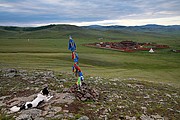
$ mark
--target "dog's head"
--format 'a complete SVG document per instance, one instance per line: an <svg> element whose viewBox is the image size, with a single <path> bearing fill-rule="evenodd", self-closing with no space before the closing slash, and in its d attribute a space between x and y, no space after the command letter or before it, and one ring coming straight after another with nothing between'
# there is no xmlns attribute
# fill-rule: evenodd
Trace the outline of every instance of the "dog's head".
<svg viewBox="0 0 180 120"><path fill-rule="evenodd" d="M48 95L47 96L49 95L48 87L45 87L42 91L43 96L44 95Z"/></svg>

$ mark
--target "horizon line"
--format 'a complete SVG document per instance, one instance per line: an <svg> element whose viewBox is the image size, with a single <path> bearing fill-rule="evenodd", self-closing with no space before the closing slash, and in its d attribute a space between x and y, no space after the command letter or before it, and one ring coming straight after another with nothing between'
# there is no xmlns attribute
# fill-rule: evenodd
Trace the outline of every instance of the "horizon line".
<svg viewBox="0 0 180 120"><path fill-rule="evenodd" d="M68 25L81 27L86 26L122 26L126 27L141 26L151 25L164 26L180 26L180 24L171 24L167 25L159 24L155 24L151 23L153 24L149 24L135 25L120 25L116 24L112 25L102 25L98 24L86 25L78 25L70 23L50 23L48 24L36 24L28 26L29 25L23 25L25 26L21 25L23 26L19 25L0 25L2 27L40 27L54 25Z"/></svg>

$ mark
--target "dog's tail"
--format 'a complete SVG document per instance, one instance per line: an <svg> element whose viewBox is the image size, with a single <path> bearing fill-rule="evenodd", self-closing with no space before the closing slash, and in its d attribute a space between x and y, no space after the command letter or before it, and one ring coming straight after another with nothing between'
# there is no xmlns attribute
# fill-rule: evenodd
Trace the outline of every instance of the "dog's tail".
<svg viewBox="0 0 180 120"><path fill-rule="evenodd" d="M13 112L17 112L20 111L20 107L14 106L11 108L9 109Z"/></svg>

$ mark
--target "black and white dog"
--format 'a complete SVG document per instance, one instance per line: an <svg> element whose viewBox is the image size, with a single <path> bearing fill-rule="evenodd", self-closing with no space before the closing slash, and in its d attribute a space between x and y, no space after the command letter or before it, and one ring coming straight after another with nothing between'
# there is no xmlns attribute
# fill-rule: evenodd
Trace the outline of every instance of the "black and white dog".
<svg viewBox="0 0 180 120"><path fill-rule="evenodd" d="M13 112L17 112L21 110L31 108L36 107L43 102L47 102L54 96L50 96L49 93L49 92L46 86L37 96L32 102L27 102L23 105L19 107L15 106L14 106L11 108L9 109Z"/></svg>

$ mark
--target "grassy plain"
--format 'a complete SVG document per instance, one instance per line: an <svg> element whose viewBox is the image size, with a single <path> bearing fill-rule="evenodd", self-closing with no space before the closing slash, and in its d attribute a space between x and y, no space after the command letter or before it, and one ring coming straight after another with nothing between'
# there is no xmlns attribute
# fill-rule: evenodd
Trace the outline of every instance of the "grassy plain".
<svg viewBox="0 0 180 120"><path fill-rule="evenodd" d="M22 88L31 88L32 90L47 83L44 79L44 77L31 80L36 82L30 83L20 77L7 78L1 69L12 68L29 70L30 78L36 73L35 68L41 71L52 70L57 74L56 78L66 80L68 82L60 82L52 78L48 80L50 89L58 93L63 91L64 88L59 87L63 85L66 89L73 85L76 79L71 73L73 62L71 58L71 53L68 49L68 36L71 34L77 45L77 49L79 56L79 64L84 74L85 82L99 90L100 94L100 99L96 102L89 101L85 102L76 101L68 106L72 106L75 111L71 111L74 116L78 118L83 115L87 115L91 119L97 119L102 115L104 115L105 110L109 111L106 116L110 119L115 119L120 118L124 119L128 116L135 116L135 118L140 119L145 113L149 116L158 114L163 117L175 120L179 118L179 109L180 67L180 54L169 50L176 49L180 50L180 34L168 32L167 34L162 31L161 33L152 32L146 33L147 32L125 31L113 31L83 30L77 27L69 26L49 26L47 29L31 28L35 30L28 31L22 30L23 28L8 28L11 30L0 30L0 89L0 103L4 103L4 95L8 99L14 98L14 93L18 93L16 97L24 97L23 93L28 95L31 93ZM83 44L98 42L101 37L106 41L118 42L124 40L130 40L138 42L153 42L153 43L169 45L170 49L156 49L154 54L147 51L140 51L132 53L128 53L110 50L87 47L83 46ZM0 119L16 119L11 116L8 116L6 112L3 112L5 107L7 109L6 105L0 107ZM73 106L78 103L81 106ZM64 104L58 106L63 108ZM99 77L89 77L91 76L101 76ZM10 94L13 89L13 95ZM167 83L171 83L170 87ZM85 109L81 109L82 105ZM33 70L35 73L31 74ZM58 114L64 114L63 112ZM11 97L8 98L9 94Z"/></svg>
<svg viewBox="0 0 180 120"><path fill-rule="evenodd" d="M102 41L112 41L131 40L141 42L154 42L158 44L165 44L170 46L170 49L162 50L156 50L156 52L151 54L146 51L141 51L133 53L126 53L117 51L101 49L93 48L82 46L82 44L90 43L95 42L99 42L98 38L78 37L77 35L74 39L77 45L77 49L79 56L79 64L85 76L99 76L109 78L116 78L116 77L124 79L135 78L141 80L170 83L178 87L180 86L180 60L180 53L174 53L169 51L172 49L180 49L180 37L178 36L175 37L167 35L134 34L126 35L125 33L121 34L118 33L110 34L110 37L106 32L102 33L96 33L100 36L104 35L105 39ZM60 71L71 72L71 67L73 63L71 57L71 52L67 49L68 45L68 35L66 39L62 38L54 39L29 39L25 38L5 39L0 39L0 68L14 68L37 69L47 69L51 70Z"/></svg>

